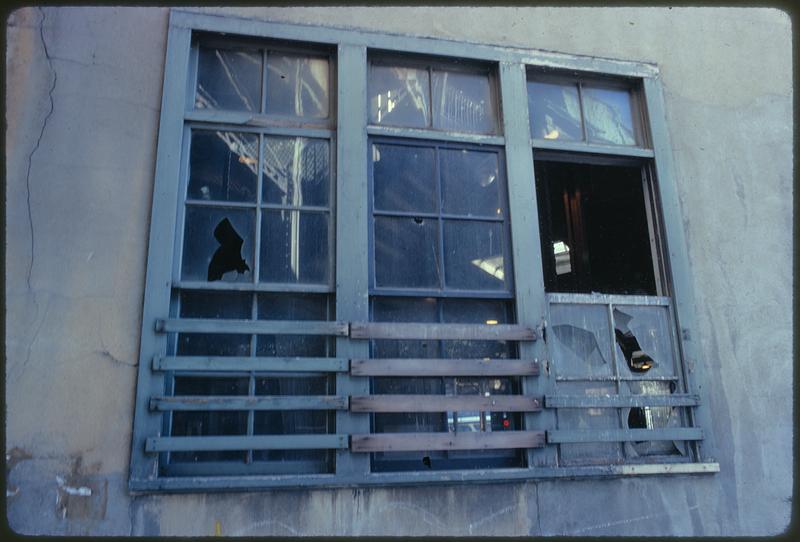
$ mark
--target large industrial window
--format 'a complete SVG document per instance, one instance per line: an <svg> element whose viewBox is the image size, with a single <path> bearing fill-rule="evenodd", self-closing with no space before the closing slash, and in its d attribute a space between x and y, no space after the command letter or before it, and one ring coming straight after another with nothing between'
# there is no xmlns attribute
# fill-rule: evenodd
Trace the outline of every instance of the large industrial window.
<svg viewBox="0 0 800 542"><path fill-rule="evenodd" d="M654 68L631 63L585 63L581 58L546 54L547 70L536 63L537 53L433 40L423 41L332 29L314 29L173 12L168 46L143 326L130 485L133 490L196 490L441 482L714 471L706 414L693 356L681 230L676 212Z"/></svg>

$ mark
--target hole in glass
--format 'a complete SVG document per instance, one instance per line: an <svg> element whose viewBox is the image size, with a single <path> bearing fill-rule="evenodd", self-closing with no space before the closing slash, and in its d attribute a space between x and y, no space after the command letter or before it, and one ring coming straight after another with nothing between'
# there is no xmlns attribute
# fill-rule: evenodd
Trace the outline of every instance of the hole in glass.
<svg viewBox="0 0 800 542"><path fill-rule="evenodd" d="M242 274L250 271L250 268L242 257L241 252L243 241L242 237L238 234L227 217L218 223L214 231L214 236L220 245L213 255L208 268L207 281L213 281L220 280L226 272L235 271Z"/></svg>

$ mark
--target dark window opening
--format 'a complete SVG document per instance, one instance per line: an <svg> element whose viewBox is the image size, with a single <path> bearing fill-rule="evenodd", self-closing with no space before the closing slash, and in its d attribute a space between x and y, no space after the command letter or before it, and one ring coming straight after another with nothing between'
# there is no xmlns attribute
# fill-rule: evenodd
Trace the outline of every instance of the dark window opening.
<svg viewBox="0 0 800 542"><path fill-rule="evenodd" d="M535 165L545 283L546 291L551 292L656 295L656 283L641 169L637 167L579 164L550 161L536 161Z"/></svg>

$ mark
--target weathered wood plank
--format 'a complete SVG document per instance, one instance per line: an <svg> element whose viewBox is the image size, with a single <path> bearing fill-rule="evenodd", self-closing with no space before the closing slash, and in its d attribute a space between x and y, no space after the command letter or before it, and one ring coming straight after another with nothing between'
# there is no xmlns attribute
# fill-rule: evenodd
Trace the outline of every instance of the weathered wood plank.
<svg viewBox="0 0 800 542"><path fill-rule="evenodd" d="M497 412L501 411L520 412L529 412L542 410L540 398L521 396L491 396L469 395L457 396L423 395L371 395L369 396L350 396L350 411L355 412L421 412L476 411Z"/></svg>
<svg viewBox="0 0 800 542"><path fill-rule="evenodd" d="M257 410L276 411L285 410L346 410L348 406L348 398L343 396L251 396L164 396L150 398L150 410L167 411L178 410L182 411Z"/></svg>
<svg viewBox="0 0 800 542"><path fill-rule="evenodd" d="M505 376L538 375L539 371L538 361L529 360L485 359L355 359L350 362L350 374L360 376Z"/></svg>
<svg viewBox="0 0 800 542"><path fill-rule="evenodd" d="M508 324L446 324L424 323L378 323L352 322L350 326L350 337L354 339L408 339L431 340L493 340L532 341L537 339L536 333L534 329L524 326Z"/></svg>
<svg viewBox="0 0 800 542"><path fill-rule="evenodd" d="M153 361L153 369L159 371L252 371L285 372L347 372L349 364L347 359L340 358L272 357L236 357L194 356L154 356Z"/></svg>
<svg viewBox="0 0 800 542"><path fill-rule="evenodd" d="M523 448L540 447L544 446L546 433L538 431L505 431L501 432L447 433L403 433L351 435L351 452L382 452L405 451L493 449Z"/></svg>
<svg viewBox="0 0 800 542"><path fill-rule="evenodd" d="M156 321L156 332L213 333L268 334L312 335L348 336L348 324L344 322L312 321L252 320L204 319L185 319L160 319Z"/></svg>
<svg viewBox="0 0 800 542"><path fill-rule="evenodd" d="M681 440L700 440L704 437L701 428L663 428L661 429L589 430L555 430L547 431L547 443L553 443L613 442Z"/></svg>
<svg viewBox="0 0 800 542"><path fill-rule="evenodd" d="M182 437L151 437L146 440L145 452L202 451L253 450L282 449L343 449L348 447L348 435L332 435L279 435L257 436L204 436Z"/></svg>
<svg viewBox="0 0 800 542"><path fill-rule="evenodd" d="M654 406L697 406L700 401L699 396L695 394L674 394L670 395L643 395L621 396L591 396L569 395L545 395L545 407L550 408L620 408Z"/></svg>

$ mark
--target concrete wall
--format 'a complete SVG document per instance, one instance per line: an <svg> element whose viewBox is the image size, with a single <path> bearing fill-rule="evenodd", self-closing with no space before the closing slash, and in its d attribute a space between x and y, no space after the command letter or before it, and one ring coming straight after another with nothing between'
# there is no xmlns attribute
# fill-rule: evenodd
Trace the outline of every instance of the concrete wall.
<svg viewBox="0 0 800 542"><path fill-rule="evenodd" d="M675 8L289 8L205 9L271 20L363 28L658 63L662 71L669 127L697 303L698 329L694 331L707 369L721 473L717 475L408 488L391 488L129 497L126 488L149 221L168 14L167 8L26 8L12 13L7 22L7 221L6 284L7 518L12 529L22 533L209 535L218 527L223 534L588 535L763 535L781 532L789 525L792 494L792 135L791 24L787 14L771 9ZM92 495L74 494L84 486Z"/></svg>

